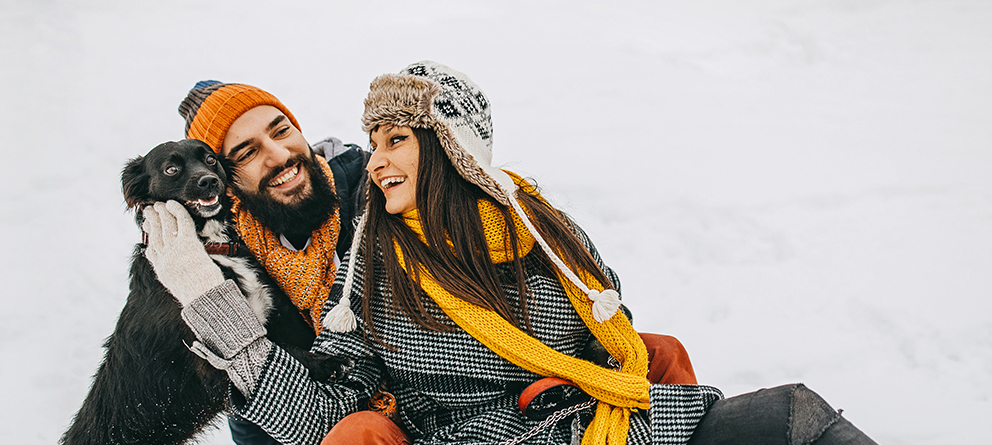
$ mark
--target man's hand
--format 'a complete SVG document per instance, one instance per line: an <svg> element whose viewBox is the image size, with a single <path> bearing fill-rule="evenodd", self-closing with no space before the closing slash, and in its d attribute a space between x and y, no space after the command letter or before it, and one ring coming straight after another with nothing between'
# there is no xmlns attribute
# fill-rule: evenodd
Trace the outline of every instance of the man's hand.
<svg viewBox="0 0 992 445"><path fill-rule="evenodd" d="M224 282L224 277L218 266L210 259L196 233L195 225L185 207L174 200L166 203L158 202L144 209L143 230L148 233L148 244L145 255L150 262L159 280L184 307L192 300Z"/></svg>

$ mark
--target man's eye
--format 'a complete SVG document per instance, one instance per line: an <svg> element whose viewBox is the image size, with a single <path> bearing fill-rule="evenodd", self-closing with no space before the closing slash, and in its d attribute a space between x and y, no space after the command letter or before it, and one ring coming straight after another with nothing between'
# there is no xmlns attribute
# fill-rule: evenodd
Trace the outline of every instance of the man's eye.
<svg viewBox="0 0 992 445"><path fill-rule="evenodd" d="M179 168L175 166L168 166L164 171L165 174L169 176L173 176L179 173Z"/></svg>
<svg viewBox="0 0 992 445"><path fill-rule="evenodd" d="M210 166L215 165L217 161L215 156L211 155L208 155L205 159L205 163Z"/></svg>
<svg viewBox="0 0 992 445"><path fill-rule="evenodd" d="M282 126L284 127L279 127L275 133L275 137L280 137L286 135L289 131L289 127L287 126Z"/></svg>
<svg viewBox="0 0 992 445"><path fill-rule="evenodd" d="M238 163L241 163L249 159L255 154L255 150L254 149L250 149L242 152L235 161Z"/></svg>

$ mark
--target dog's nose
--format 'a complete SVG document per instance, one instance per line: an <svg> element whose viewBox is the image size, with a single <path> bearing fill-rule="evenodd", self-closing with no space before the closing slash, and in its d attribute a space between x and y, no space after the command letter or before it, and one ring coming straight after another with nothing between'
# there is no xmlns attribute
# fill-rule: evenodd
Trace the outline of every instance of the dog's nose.
<svg viewBox="0 0 992 445"><path fill-rule="evenodd" d="M219 185L219 178L214 175L205 175L198 180L198 186L201 188L206 188L215 187Z"/></svg>

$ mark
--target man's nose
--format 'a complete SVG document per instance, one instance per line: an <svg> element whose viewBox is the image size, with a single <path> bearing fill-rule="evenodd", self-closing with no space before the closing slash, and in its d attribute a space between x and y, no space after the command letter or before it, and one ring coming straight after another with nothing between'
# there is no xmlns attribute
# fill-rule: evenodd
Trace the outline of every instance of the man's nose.
<svg viewBox="0 0 992 445"><path fill-rule="evenodd" d="M261 147L265 155L266 166L271 167L279 167L284 166L291 156L292 154L288 148L270 139L263 142Z"/></svg>

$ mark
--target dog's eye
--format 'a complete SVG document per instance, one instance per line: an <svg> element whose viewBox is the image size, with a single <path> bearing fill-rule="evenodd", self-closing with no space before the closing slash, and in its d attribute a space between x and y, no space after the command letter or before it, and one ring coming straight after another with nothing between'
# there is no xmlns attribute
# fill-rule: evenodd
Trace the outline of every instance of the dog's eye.
<svg viewBox="0 0 992 445"><path fill-rule="evenodd" d="M169 176L173 176L177 174L179 172L179 168L175 166L168 166L164 171L165 174Z"/></svg>
<svg viewBox="0 0 992 445"><path fill-rule="evenodd" d="M216 164L217 161L214 155L208 155L205 159L205 163L212 166L212 165Z"/></svg>

